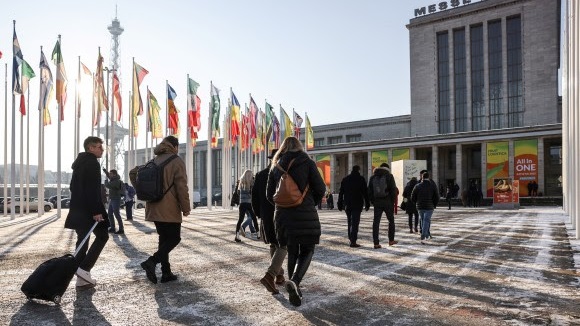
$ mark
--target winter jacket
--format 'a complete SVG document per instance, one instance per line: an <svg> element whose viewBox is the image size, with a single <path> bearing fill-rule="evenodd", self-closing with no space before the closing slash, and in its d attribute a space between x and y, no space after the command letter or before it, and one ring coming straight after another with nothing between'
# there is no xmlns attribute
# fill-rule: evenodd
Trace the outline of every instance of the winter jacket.
<svg viewBox="0 0 580 326"><path fill-rule="evenodd" d="M362 211L363 207L369 207L370 205L365 178L357 171L352 171L349 175L344 178L341 182L337 204L338 208L342 210L344 208L355 210Z"/></svg>
<svg viewBox="0 0 580 326"><path fill-rule="evenodd" d="M186 167L182 159L178 157L169 162L163 169L163 176L164 182L163 189L167 190L170 186L170 189L160 201L154 202L146 202L145 215L147 221L178 223L182 223L182 213L189 213L191 209L190 204L187 182ZM172 155L177 154L177 149L173 147L170 143L163 141L154 149L155 158L154 163L159 164L166 160Z"/></svg>
<svg viewBox="0 0 580 326"><path fill-rule="evenodd" d="M433 184L429 179L425 179L417 185L413 190L411 194L411 200L415 203L418 210L434 210L437 206L439 199L438 189Z"/></svg>
<svg viewBox="0 0 580 326"><path fill-rule="evenodd" d="M101 213L104 219L99 225L99 227L109 227L109 223L101 194L101 168L96 156L88 152L83 152L78 155L77 159L73 162L72 167L73 172L70 187L71 196L70 205L70 209L65 222L65 228L74 229L84 229L87 225L91 225L95 222L92 217Z"/></svg>
<svg viewBox="0 0 580 326"><path fill-rule="evenodd" d="M109 189L109 198L112 199L120 199L124 192L123 189L123 183L120 179L120 176L116 175L112 176L109 180L105 180L105 187Z"/></svg>
<svg viewBox="0 0 580 326"><path fill-rule="evenodd" d="M279 156L278 164L291 175L302 192L309 184L309 188L303 201L299 206L290 208L275 207L274 219L275 223L277 240L281 246L288 244L318 244L321 233L321 228L317 211L315 206L320 202L326 190L326 186L314 162L310 159L306 153L301 152L286 152ZM268 177L266 196L269 201L274 204L273 197L275 193L277 185L282 175L281 171L275 167L270 169ZM287 169L291 159L295 159L289 171Z"/></svg>
<svg viewBox="0 0 580 326"><path fill-rule="evenodd" d="M394 205L398 194L398 192L394 178L390 171L390 169L386 167L377 167L373 172L373 174L369 180L368 189L368 195L370 200L374 207L386 207ZM387 191L387 197L381 198L375 197L373 186L373 182L374 178L379 178L384 175L386 175Z"/></svg>
<svg viewBox="0 0 580 326"><path fill-rule="evenodd" d="M406 208L405 210L407 214L418 214L416 206L414 202L412 201L411 196L413 190L418 183L419 182L415 179L416 180L411 179L407 184L403 192L403 196L407 201Z"/></svg>
<svg viewBox="0 0 580 326"><path fill-rule="evenodd" d="M276 237L274 222L274 205L267 200L266 195L266 190L270 165L267 168L257 173L255 176L254 184L252 190L252 206L253 210L257 216L262 222L262 226L260 229L263 233L263 241L267 244L272 243L276 245L278 244Z"/></svg>
<svg viewBox="0 0 580 326"><path fill-rule="evenodd" d="M244 190L240 189L239 192L239 198L240 196L239 202L242 203L251 203L251 194L252 196L251 190Z"/></svg>

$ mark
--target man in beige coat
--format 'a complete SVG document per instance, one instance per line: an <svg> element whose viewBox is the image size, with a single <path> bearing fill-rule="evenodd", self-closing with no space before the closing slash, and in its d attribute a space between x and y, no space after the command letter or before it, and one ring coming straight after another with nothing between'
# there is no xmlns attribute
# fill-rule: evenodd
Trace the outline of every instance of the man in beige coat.
<svg viewBox="0 0 580 326"><path fill-rule="evenodd" d="M186 167L182 159L178 157L172 160L163 168L163 188L167 192L160 201L146 203L145 214L146 220L154 222L159 238L158 250L145 261L140 264L145 271L148 279L155 284L157 283L157 277L155 271L157 263L160 263L162 272L161 283L177 280L177 276L171 272L169 260L169 253L177 246L181 239L180 234L181 230L182 216L188 216L190 212L190 203L187 182ZM179 144L178 139L173 136L168 136L155 148L154 152L155 156L154 163L159 164L177 154Z"/></svg>

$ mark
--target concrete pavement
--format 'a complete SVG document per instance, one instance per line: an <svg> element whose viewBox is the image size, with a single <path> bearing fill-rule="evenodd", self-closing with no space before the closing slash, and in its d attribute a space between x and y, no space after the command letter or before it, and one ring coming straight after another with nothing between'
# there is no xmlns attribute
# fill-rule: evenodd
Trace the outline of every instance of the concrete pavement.
<svg viewBox="0 0 580 326"><path fill-rule="evenodd" d="M580 242L571 238L572 232L561 209L556 207L523 208L517 211L499 211L486 208L470 209L437 210L433 216L432 239L425 245L421 245L417 234L409 234L406 215L396 216L398 246L386 246L386 218L381 225L382 249L372 249L372 212L363 212L359 236L360 249L349 248L346 233L346 219L343 212L322 210L319 214L323 229L321 244L317 246L312 264L302 283L303 305L295 308L288 301L288 293L281 287L279 295L270 295L259 282L268 265L268 246L262 242L246 239L241 243L233 242L238 210L196 208L183 224L182 241L170 256L172 268L179 277L178 281L154 285L148 282L139 263L156 250L157 238L153 224L143 221L143 210L137 210L134 222L125 221L125 236L112 235L92 273L98 284L94 290L76 291L73 279L59 306L45 302L28 301L20 291L21 284L42 261L74 251L75 233L63 228L64 218L57 218L54 211L39 218L34 214L12 220L0 216L0 285L4 292L0 299L0 324L21 325L356 325L580 325Z"/></svg>

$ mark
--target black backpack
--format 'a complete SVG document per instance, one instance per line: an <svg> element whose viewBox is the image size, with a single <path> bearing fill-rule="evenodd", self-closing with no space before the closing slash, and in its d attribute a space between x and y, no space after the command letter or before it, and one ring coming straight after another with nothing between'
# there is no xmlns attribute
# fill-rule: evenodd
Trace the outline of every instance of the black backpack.
<svg viewBox="0 0 580 326"><path fill-rule="evenodd" d="M388 195L387 175L385 174L383 175L374 177L372 182L373 190L373 194L374 198L386 198Z"/></svg>
<svg viewBox="0 0 580 326"><path fill-rule="evenodd" d="M136 193L138 199L147 202L155 202L161 200L164 196L172 187L173 183L165 190L163 188L164 173L163 172L164 168L169 162L178 157L178 155L173 155L159 164L156 164L152 159L144 165L137 167L136 176L134 186Z"/></svg>

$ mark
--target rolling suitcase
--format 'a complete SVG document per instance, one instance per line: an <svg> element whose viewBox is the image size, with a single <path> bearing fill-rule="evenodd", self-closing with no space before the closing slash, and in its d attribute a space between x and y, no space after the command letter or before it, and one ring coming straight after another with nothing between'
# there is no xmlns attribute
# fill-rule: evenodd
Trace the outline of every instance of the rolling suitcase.
<svg viewBox="0 0 580 326"><path fill-rule="evenodd" d="M69 254L46 261L36 268L35 270L22 285L21 289L28 299L39 299L48 301L52 301L58 305L61 301L62 297L74 275L79 265L75 258L79 251L85 243L99 222L95 222L73 255Z"/></svg>

